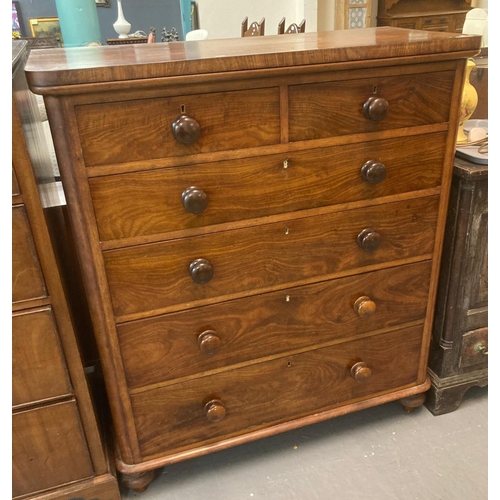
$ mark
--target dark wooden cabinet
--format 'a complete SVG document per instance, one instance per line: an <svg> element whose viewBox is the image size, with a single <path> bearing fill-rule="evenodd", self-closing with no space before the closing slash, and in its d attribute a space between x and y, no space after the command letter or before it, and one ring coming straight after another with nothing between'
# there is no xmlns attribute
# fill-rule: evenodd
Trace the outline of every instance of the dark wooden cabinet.
<svg viewBox="0 0 500 500"><path fill-rule="evenodd" d="M470 0L378 0L378 5L377 26L391 26L405 28L431 31L454 32L461 33L464 23L467 11L471 9Z"/></svg>
<svg viewBox="0 0 500 500"><path fill-rule="evenodd" d="M67 302L44 214L44 208L40 192L49 195L53 178L52 168L35 98L28 88L24 72L27 55L27 41L13 41L12 50L12 333L12 498L55 500L65 500L70 498L112 500L120 499L116 478L111 472L102 428L96 417L97 405L91 394L82 363L75 333L76 326Z"/></svg>
<svg viewBox="0 0 500 500"><path fill-rule="evenodd" d="M47 111L54 137L62 179L111 406L117 440L116 464L126 486L144 491L158 467L383 403L399 400L408 412L422 403L428 387L427 360L463 78L467 58L479 51L480 37L418 32L393 28L370 29L245 38L178 43L168 52L159 44L32 52L26 70L31 87L46 98Z"/></svg>
<svg viewBox="0 0 500 500"><path fill-rule="evenodd" d="M433 414L438 415L453 411L458 407L466 391L473 386L486 386L488 379L488 166L476 164L457 157L454 166L454 171L446 229L442 265L439 282L435 320L429 360L429 372L432 384L425 404Z"/></svg>

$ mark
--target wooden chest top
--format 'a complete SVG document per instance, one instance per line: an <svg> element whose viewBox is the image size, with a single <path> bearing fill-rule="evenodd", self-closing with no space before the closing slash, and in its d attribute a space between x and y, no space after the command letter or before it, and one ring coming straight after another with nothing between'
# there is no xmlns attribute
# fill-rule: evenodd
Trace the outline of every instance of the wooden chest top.
<svg viewBox="0 0 500 500"><path fill-rule="evenodd" d="M61 49L53 49L33 52L26 66L27 78L31 87L43 93L43 88L81 84L121 82L125 81L160 78L207 74L223 74L228 72L303 66L404 57L429 56L435 55L442 59L444 53L454 53L453 59L461 52L476 51L478 36L431 32L417 32L401 28L379 27L360 30L343 30L327 32L295 34L293 42L279 35L262 37L223 40L204 40L202 44L196 41L167 43Z"/></svg>

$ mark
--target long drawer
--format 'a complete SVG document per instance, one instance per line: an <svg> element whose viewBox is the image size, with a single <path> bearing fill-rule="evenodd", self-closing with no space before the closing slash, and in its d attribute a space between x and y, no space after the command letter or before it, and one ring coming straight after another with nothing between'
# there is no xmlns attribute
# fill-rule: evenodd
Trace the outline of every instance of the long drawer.
<svg viewBox="0 0 500 500"><path fill-rule="evenodd" d="M422 327L419 326L257 364L133 395L131 398L140 447L143 459L148 459L157 454L168 454L194 445L199 446L219 440L345 404L350 401L375 396L379 393L417 382L417 376L421 346ZM372 375L364 382L358 382L351 374L352 367L359 362L365 363ZM219 422L210 421L221 417Z"/></svg>
<svg viewBox="0 0 500 500"><path fill-rule="evenodd" d="M297 349L340 340L369 332L417 321L423 321L426 311L431 265L430 260L420 263L274 292L119 325L117 330L129 388L135 388L187 376Z"/></svg>
<svg viewBox="0 0 500 500"><path fill-rule="evenodd" d="M184 155L275 144L280 142L280 114L279 89L277 87L251 90L177 96L152 99L145 99L114 103L102 103L77 106L76 113L84 159L87 166L93 166ZM171 125L183 115L195 121L199 127L199 138L192 144L181 143L174 136ZM191 130L194 122L187 122L186 129Z"/></svg>
<svg viewBox="0 0 500 500"><path fill-rule="evenodd" d="M404 148L399 138L282 154L143 172L94 178L89 181L101 241L162 233L175 230L221 223L374 198L440 186L445 151L446 133L435 133L406 138Z"/></svg>
<svg viewBox="0 0 500 500"><path fill-rule="evenodd" d="M12 466L15 473L12 488L13 497L24 495L66 484L92 476L94 472L85 437L75 401L69 401L16 413L12 417Z"/></svg>
<svg viewBox="0 0 500 500"><path fill-rule="evenodd" d="M62 352L55 322L51 309L47 307L35 310L24 311L13 315L12 320L12 402L14 406L60 397L69 396L73 393L67 372L65 360Z"/></svg>
<svg viewBox="0 0 500 500"><path fill-rule="evenodd" d="M413 257L428 256L433 250L439 199L438 195L371 207L298 219L152 244L103 252L113 307L119 322L131 319L130 315L158 313L166 308L276 286L281 286L303 279L317 279L332 274ZM369 244L379 242L378 248L367 251L359 245L360 236L367 235L363 240Z"/></svg>
<svg viewBox="0 0 500 500"><path fill-rule="evenodd" d="M24 205L18 205L12 207L12 303L21 302L33 299L43 298L47 297L47 292L44 278L42 272L38 255L35 245Z"/></svg>
<svg viewBox="0 0 500 500"><path fill-rule="evenodd" d="M449 118L451 96L454 83L454 71L437 72L394 76L373 77L363 79L289 86L289 133L290 141L297 141L315 139L422 125L448 122ZM376 120L365 115L364 107L368 115L371 111Z"/></svg>

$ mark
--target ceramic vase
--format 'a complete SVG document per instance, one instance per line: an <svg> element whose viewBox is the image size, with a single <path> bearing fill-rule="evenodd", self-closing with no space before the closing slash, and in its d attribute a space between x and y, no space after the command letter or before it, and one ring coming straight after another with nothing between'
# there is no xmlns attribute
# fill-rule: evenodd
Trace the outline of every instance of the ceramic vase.
<svg viewBox="0 0 500 500"><path fill-rule="evenodd" d="M459 125L457 139L457 143L459 144L467 142L467 137L464 131L464 126L476 109L478 102L478 97L477 92L473 85L470 82L470 76L471 72L475 67L476 65L472 59L469 59L467 63L466 71L461 103Z"/></svg>
<svg viewBox="0 0 500 500"><path fill-rule="evenodd" d="M118 38L128 38L128 34L131 28L131 24L126 20L123 13L122 4L122 0L117 0L118 16L117 20L113 25L114 30L118 33Z"/></svg>

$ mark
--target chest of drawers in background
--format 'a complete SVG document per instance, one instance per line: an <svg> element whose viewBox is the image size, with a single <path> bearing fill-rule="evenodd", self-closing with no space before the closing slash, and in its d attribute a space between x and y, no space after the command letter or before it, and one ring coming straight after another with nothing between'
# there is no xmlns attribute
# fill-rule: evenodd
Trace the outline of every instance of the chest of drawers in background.
<svg viewBox="0 0 500 500"><path fill-rule="evenodd" d="M459 406L466 391L473 386L486 386L488 381L488 164L475 164L456 156L454 163L454 170L445 235L443 255L436 304L436 311L429 360L429 373L432 383L425 405L435 415L441 415L455 410Z"/></svg>
<svg viewBox="0 0 500 500"><path fill-rule="evenodd" d="M117 465L125 484L139 491L145 489L157 467L377 404L400 399L407 410L423 403L422 395L428 389L427 358L465 61L479 50L479 37L457 37L389 28L230 40L64 50L32 55L26 72L33 91L44 94L104 370L118 444Z"/></svg>
<svg viewBox="0 0 500 500"><path fill-rule="evenodd" d="M13 41L12 62L12 124L13 151L12 160L12 413L12 498L55 500L71 498L98 498L102 500L118 500L120 496L116 478L110 471L106 448L96 414L98 407L89 390L77 343L75 327L63 287L37 187L37 179L41 179L47 188L53 175L48 150L46 146L35 96L29 92L23 68L27 58L27 41Z"/></svg>

